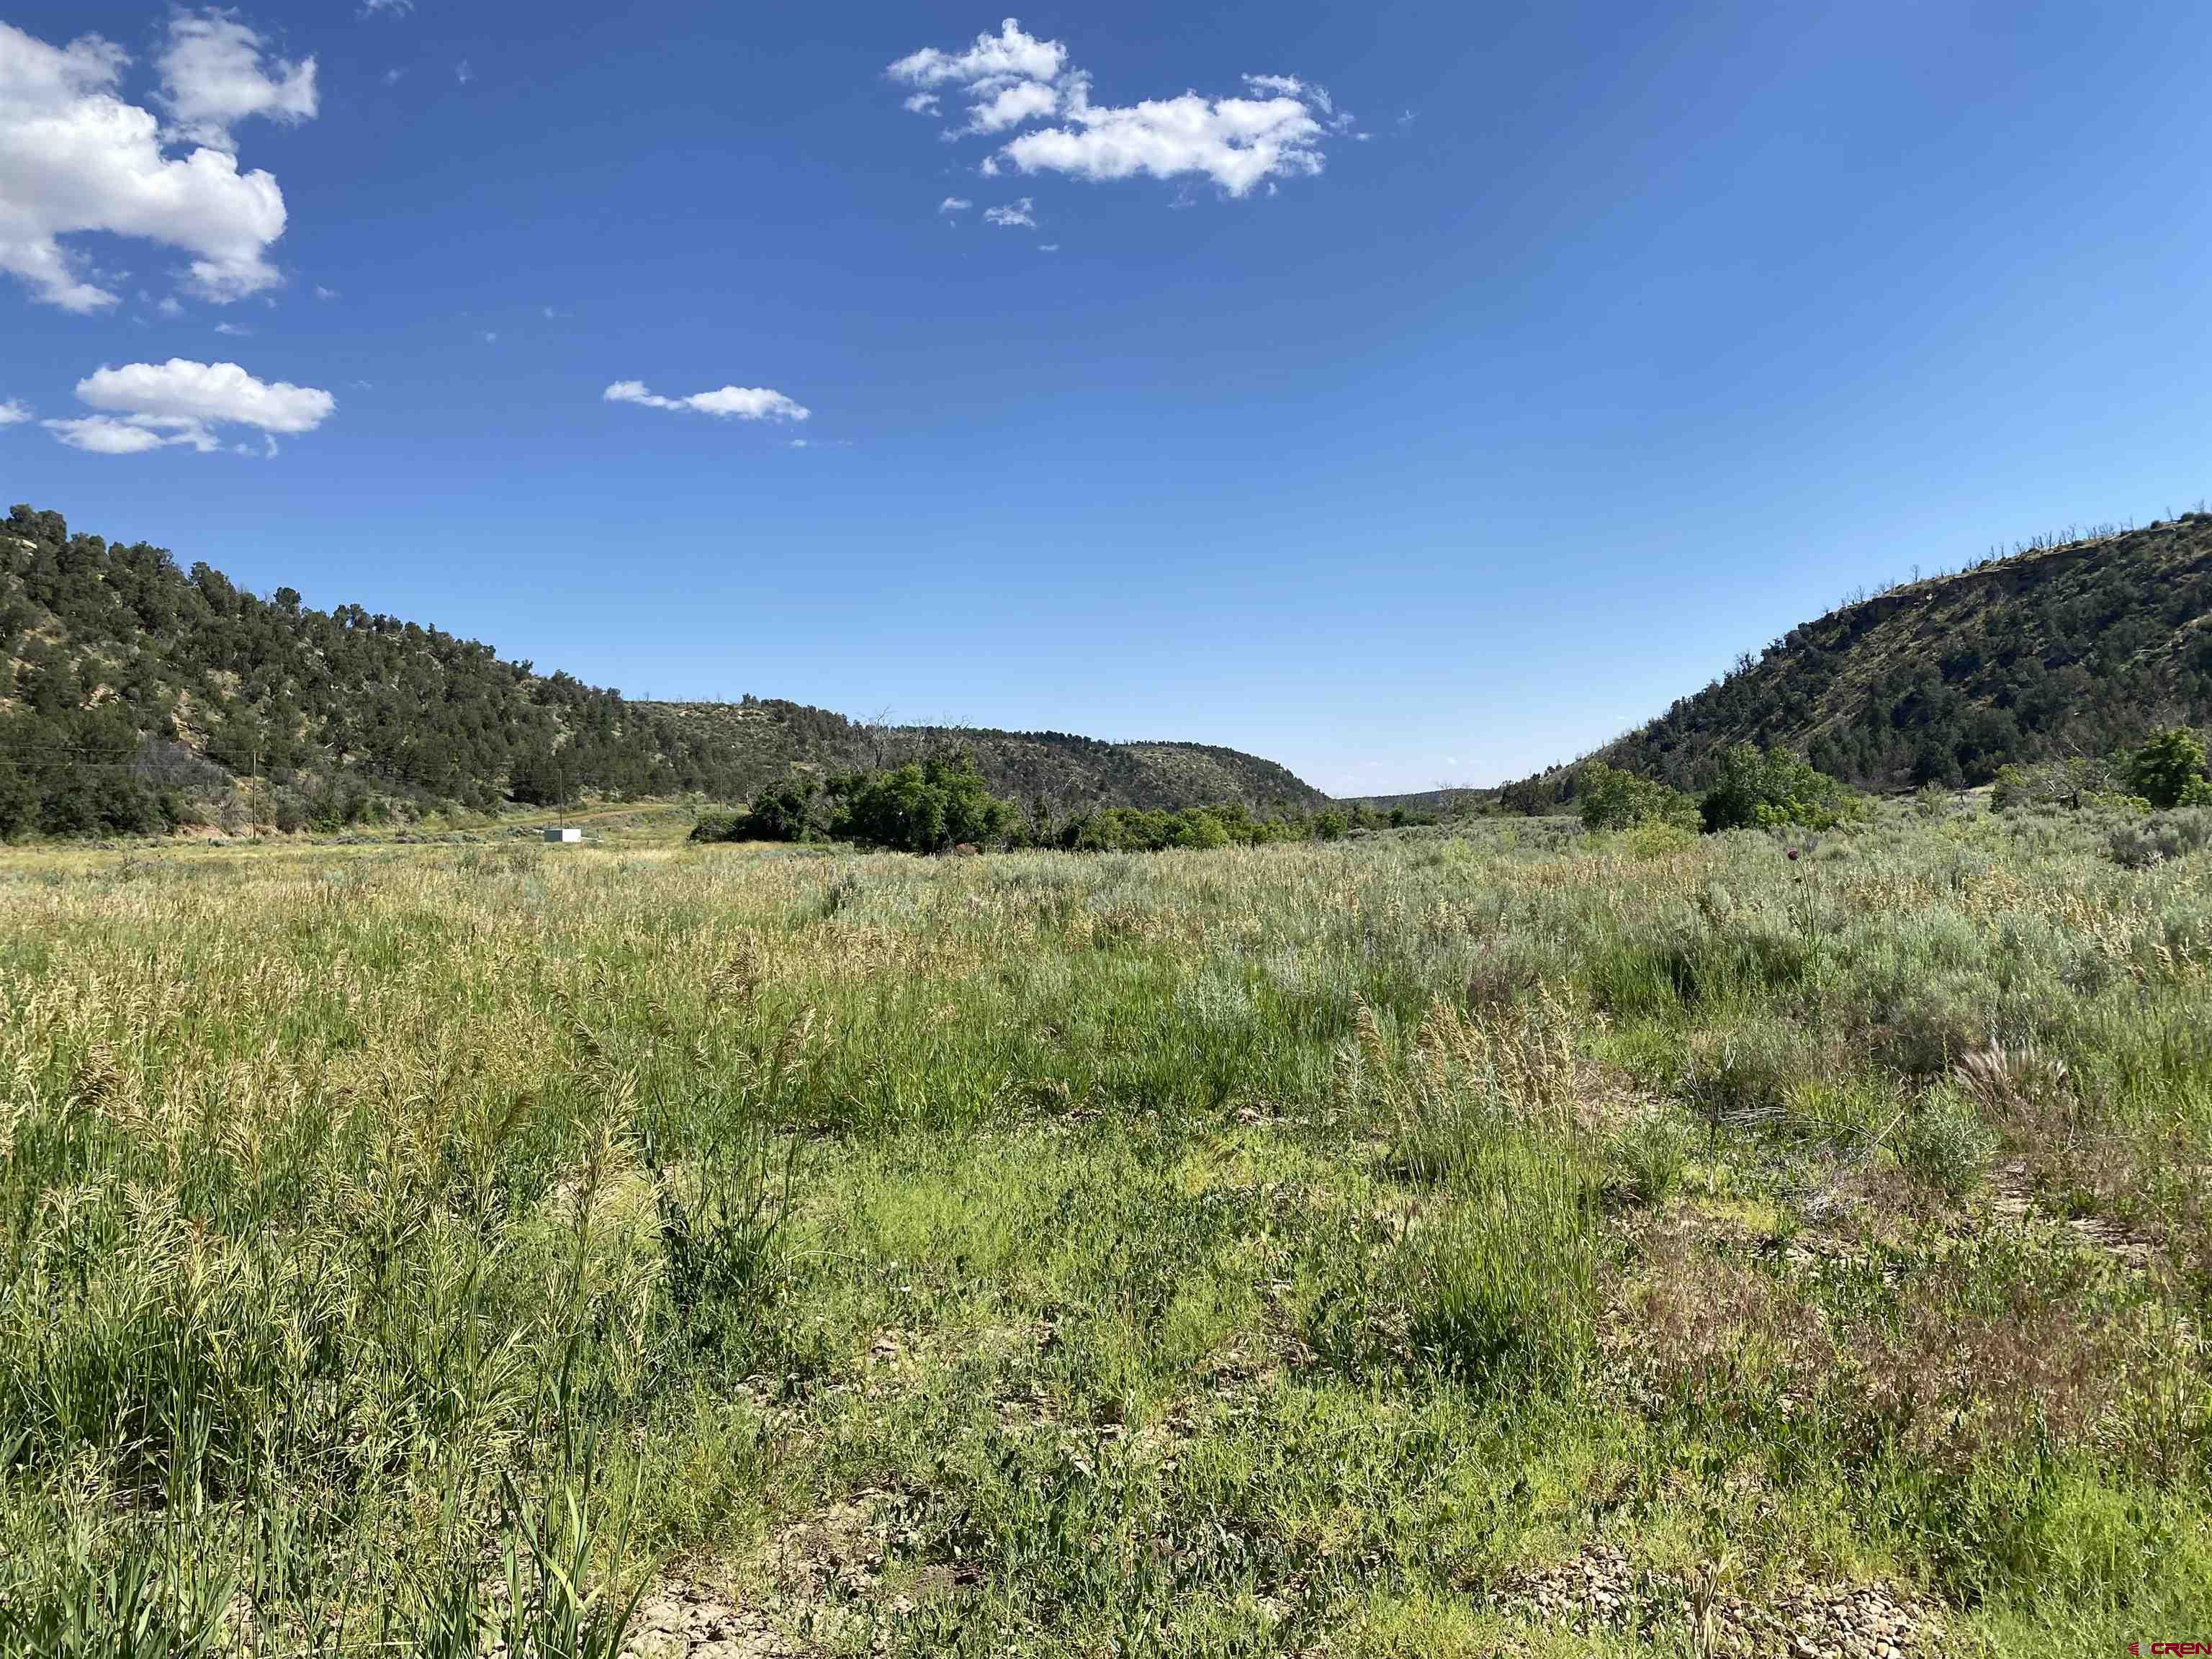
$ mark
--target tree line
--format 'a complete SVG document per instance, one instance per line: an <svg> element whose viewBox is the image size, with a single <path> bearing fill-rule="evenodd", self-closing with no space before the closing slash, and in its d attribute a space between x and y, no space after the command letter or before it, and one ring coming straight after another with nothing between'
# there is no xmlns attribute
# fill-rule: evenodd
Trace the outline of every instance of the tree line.
<svg viewBox="0 0 2212 1659"><path fill-rule="evenodd" d="M1352 831L1436 820L1401 808L1387 814L1368 808L1329 806L1313 812L1256 811L1238 801L1176 809L1099 806L1056 813L1042 799L1027 805L993 793L971 751L950 744L895 768L853 769L820 780L796 775L763 792L744 811L704 814L691 836L697 842L840 842L869 848L922 854L1033 847L1078 851L1153 851L1340 838Z"/></svg>

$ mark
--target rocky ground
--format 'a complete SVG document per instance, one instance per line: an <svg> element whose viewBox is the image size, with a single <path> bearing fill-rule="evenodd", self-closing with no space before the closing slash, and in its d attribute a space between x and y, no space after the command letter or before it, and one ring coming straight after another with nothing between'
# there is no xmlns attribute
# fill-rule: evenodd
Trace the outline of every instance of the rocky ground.
<svg viewBox="0 0 2212 1659"><path fill-rule="evenodd" d="M1600 1545L1575 1557L1516 1578L1495 1599L1500 1608L1534 1620L1592 1633L1601 1628L1620 1634L1647 1634L1688 1626L1694 1650L1705 1655L1785 1659L1897 1659L1933 1650L1931 1622L1906 1601L1881 1585L1808 1584L1787 1589L1764 1601L1750 1600L1686 1577L1639 1571L1619 1549Z"/></svg>

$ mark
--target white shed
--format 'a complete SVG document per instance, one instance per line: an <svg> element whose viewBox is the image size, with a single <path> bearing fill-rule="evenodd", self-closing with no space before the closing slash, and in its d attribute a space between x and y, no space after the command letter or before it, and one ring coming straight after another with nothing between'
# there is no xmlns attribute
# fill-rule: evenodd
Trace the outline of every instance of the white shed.
<svg viewBox="0 0 2212 1659"><path fill-rule="evenodd" d="M544 833L544 842L550 843L578 843L583 841L583 832L580 828L570 826L558 826L546 829Z"/></svg>

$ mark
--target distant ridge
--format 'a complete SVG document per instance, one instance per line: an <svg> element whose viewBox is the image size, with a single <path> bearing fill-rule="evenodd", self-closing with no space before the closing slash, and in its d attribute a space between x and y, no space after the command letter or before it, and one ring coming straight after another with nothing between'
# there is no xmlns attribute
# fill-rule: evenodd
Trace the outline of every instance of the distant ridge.
<svg viewBox="0 0 2212 1659"><path fill-rule="evenodd" d="M737 802L796 769L815 772L903 761L940 742L966 744L999 792L1064 811L1091 806L1177 807L1232 800L1254 807L1312 808L1325 797L1279 765L1229 749L1186 743L1105 743L1067 734L865 726L819 708L749 697L734 705L637 702L434 629L349 605L319 612L289 587L258 598L203 562L184 572L163 549L71 533L61 514L18 505L0 529L0 835L139 832L182 822L331 827L397 813L697 793Z"/></svg>
<svg viewBox="0 0 2212 1659"><path fill-rule="evenodd" d="M2001 557L1849 603L1740 659L1733 672L1588 757L1686 788L1704 784L1717 752L1736 742L1787 745L1852 786L1873 789L1983 784L2004 763L2113 750L2166 724L2212 724L2212 514L2197 512L2137 529L2109 532ZM1508 805L1536 809L1571 797L1576 768L1563 765L1496 791Z"/></svg>
<svg viewBox="0 0 2212 1659"><path fill-rule="evenodd" d="M863 724L822 709L780 700L747 697L736 703L657 702L633 705L688 734L701 734L710 750L734 757L759 775L780 776L791 769L817 773L903 763L939 745L967 747L993 791L1025 804L1048 802L1056 812L1098 805L1164 809L1236 801L1256 809L1275 806L1311 810L1328 798L1276 763L1224 747L1177 741L1112 742L1055 732L1011 732L988 728Z"/></svg>

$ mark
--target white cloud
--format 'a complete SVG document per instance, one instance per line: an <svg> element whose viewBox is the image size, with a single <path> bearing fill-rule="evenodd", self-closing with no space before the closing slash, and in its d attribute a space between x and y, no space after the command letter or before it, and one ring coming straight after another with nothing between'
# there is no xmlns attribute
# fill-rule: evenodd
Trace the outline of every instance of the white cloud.
<svg viewBox="0 0 2212 1659"><path fill-rule="evenodd" d="M26 422L32 418L33 411L18 399L9 399L0 403L0 427Z"/></svg>
<svg viewBox="0 0 2212 1659"><path fill-rule="evenodd" d="M891 64L888 71L891 77L920 87L996 85L1016 81L1052 81L1062 72L1066 60L1066 48L1057 42L1039 41L1025 33L1013 18L1004 19L999 36L981 32L966 52L950 53L925 47Z"/></svg>
<svg viewBox="0 0 2212 1659"><path fill-rule="evenodd" d="M940 215L952 215L966 211L974 206L971 200L948 196L943 199L938 210Z"/></svg>
<svg viewBox="0 0 2212 1659"><path fill-rule="evenodd" d="M413 10L413 0L364 0L360 15L367 16L386 12L396 16L406 15Z"/></svg>
<svg viewBox="0 0 2212 1659"><path fill-rule="evenodd" d="M1060 94L1052 86L1035 81L1013 83L978 101L971 112L968 131L988 135L1053 112L1058 106Z"/></svg>
<svg viewBox="0 0 2212 1659"><path fill-rule="evenodd" d="M215 327L215 331L221 335L234 337L249 337L252 331L241 325L225 321L217 323Z"/></svg>
<svg viewBox="0 0 2212 1659"><path fill-rule="evenodd" d="M165 155L160 125L151 112L124 101L116 90L127 58L118 47L90 34L59 49L0 22L0 268L27 283L38 299L81 313L104 310L118 301L59 240L87 232L151 240L191 254L188 284L202 297L222 303L272 287L281 280L265 252L283 234L287 210L275 179L262 169L243 173L227 150L203 145L180 159Z"/></svg>
<svg viewBox="0 0 2212 1659"><path fill-rule="evenodd" d="M167 43L157 61L163 83L162 102L173 116L176 137L228 153L235 150L231 129L251 116L262 115L288 125L315 117L318 108L315 60L311 57L299 62L264 58L264 38L232 14L211 9L202 14L175 13L169 21Z"/></svg>
<svg viewBox="0 0 2212 1659"><path fill-rule="evenodd" d="M811 410L779 392L767 388L750 388L726 386L718 390L680 398L670 398L653 393L641 381L628 380L611 384L603 393L604 401L631 404L659 410L698 411L723 418L804 421L811 417Z"/></svg>
<svg viewBox="0 0 2212 1659"><path fill-rule="evenodd" d="M476 78L476 74L470 61L464 59L456 64L454 71L457 82L460 84L465 86Z"/></svg>
<svg viewBox="0 0 2212 1659"><path fill-rule="evenodd" d="M1071 67L1065 46L1030 36L1009 18L996 35L986 32L964 51L924 48L890 65L890 78L924 89L905 100L909 111L937 115L939 92L965 98L969 106L965 125L945 132L946 138L1020 131L981 159L981 173L997 178L1009 165L1026 173L1056 172L1091 180L1205 178L1237 198L1279 177L1321 173L1325 143L1352 127L1352 115L1338 110L1326 88L1291 75L1244 76L1247 95L1210 99L1190 90L1179 96L1121 106L1092 104L1089 75ZM1051 117L1059 125L1033 126Z"/></svg>
<svg viewBox="0 0 2212 1659"><path fill-rule="evenodd" d="M1021 134L1000 152L1024 173L1052 171L1093 180L1115 180L1142 174L1164 180L1201 174L1236 198L1279 173L1315 174L1322 170L1323 126L1305 101L1284 94L1261 100L1234 98L1211 100L1193 94L1122 107L1090 105L1086 87L1079 82L1067 106L1068 125Z"/></svg>
<svg viewBox="0 0 2212 1659"><path fill-rule="evenodd" d="M215 447L211 435L203 430L189 435L166 435L160 430L100 416L72 420L49 420L43 423L62 443L97 454L121 455L143 453L173 443L191 442L204 453Z"/></svg>
<svg viewBox="0 0 2212 1659"><path fill-rule="evenodd" d="M99 413L85 417L43 422L63 443L100 454L131 454L172 445L186 445L205 453L221 447L215 428L228 425L252 427L268 435L314 431L335 410L335 398L321 389L261 381L234 363L208 364L173 358L165 364L137 363L100 369L76 384L77 399Z"/></svg>
<svg viewBox="0 0 2212 1659"><path fill-rule="evenodd" d="M234 362L207 364L173 357L164 364L137 363L100 369L76 386L78 399L95 410L140 417L179 417L252 426L268 432L295 435L313 431L335 410L335 399L325 391L281 382L264 383Z"/></svg>
<svg viewBox="0 0 2212 1659"><path fill-rule="evenodd" d="M1040 252L1056 252L1060 250L1060 246L1058 242L1051 244L1039 244Z"/></svg>
<svg viewBox="0 0 2212 1659"><path fill-rule="evenodd" d="M338 300L341 296L338 291L318 283L313 289L314 297L319 301L331 301Z"/></svg>
<svg viewBox="0 0 2212 1659"><path fill-rule="evenodd" d="M1036 228L1033 214L1034 198L1025 197L1011 204L987 209L982 216L987 223L1001 228Z"/></svg>
<svg viewBox="0 0 2212 1659"><path fill-rule="evenodd" d="M185 307L172 295L162 299L155 307L161 316L173 319L182 314Z"/></svg>

